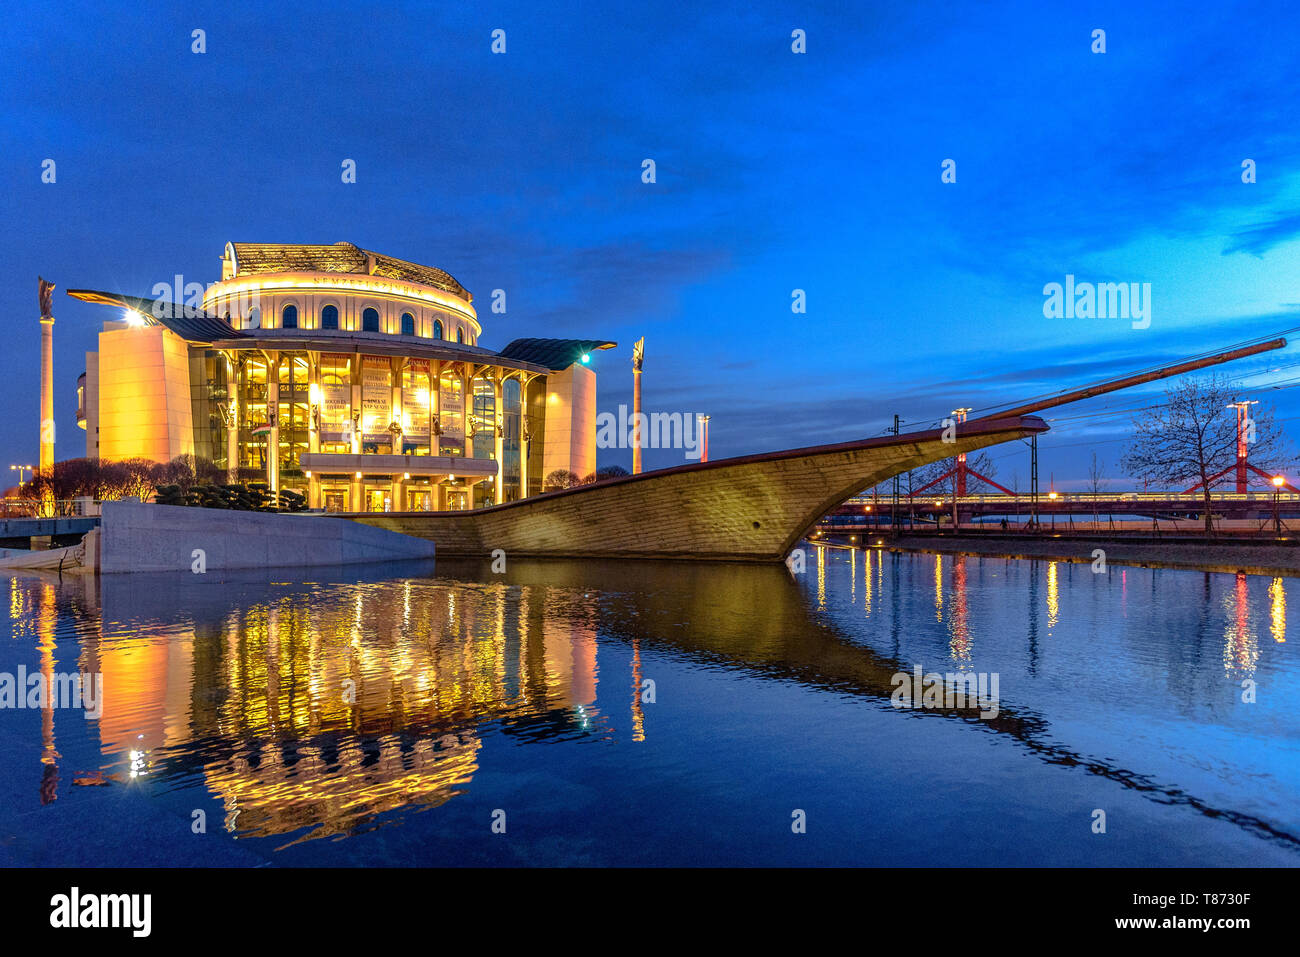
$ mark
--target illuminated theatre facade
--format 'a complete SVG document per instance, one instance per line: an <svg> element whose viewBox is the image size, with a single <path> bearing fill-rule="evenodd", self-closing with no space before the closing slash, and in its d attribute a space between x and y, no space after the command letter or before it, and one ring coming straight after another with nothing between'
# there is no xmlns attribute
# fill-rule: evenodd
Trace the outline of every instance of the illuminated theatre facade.
<svg viewBox="0 0 1300 957"><path fill-rule="evenodd" d="M259 480L307 495L309 507L338 511L456 510L506 502L540 492L544 476L561 468L584 478L595 471L596 386L590 353L615 344L598 340L516 339L497 353L478 345L482 330L470 294L447 272L361 249L353 244L301 245L228 243L222 258L222 279L207 288L200 308L83 290L69 292L79 299L126 308L125 320L106 322L79 386L78 422L86 429L87 456L112 460L141 457L164 463L184 454L213 461L233 481Z"/></svg>

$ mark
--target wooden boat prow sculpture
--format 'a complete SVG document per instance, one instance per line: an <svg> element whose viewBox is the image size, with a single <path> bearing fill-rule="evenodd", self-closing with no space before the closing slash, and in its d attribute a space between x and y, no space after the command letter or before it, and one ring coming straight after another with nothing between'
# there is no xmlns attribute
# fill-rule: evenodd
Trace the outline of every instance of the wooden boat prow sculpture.
<svg viewBox="0 0 1300 957"><path fill-rule="evenodd" d="M955 434L940 429L690 464L611 479L476 510L451 512L355 513L339 516L435 541L440 555L490 557L497 548L514 557L632 558L688 560L781 561L822 515L854 494L899 474L926 464L1047 431L1047 423L1031 413L1286 346L1286 339L1274 338L1064 392L960 423Z"/></svg>

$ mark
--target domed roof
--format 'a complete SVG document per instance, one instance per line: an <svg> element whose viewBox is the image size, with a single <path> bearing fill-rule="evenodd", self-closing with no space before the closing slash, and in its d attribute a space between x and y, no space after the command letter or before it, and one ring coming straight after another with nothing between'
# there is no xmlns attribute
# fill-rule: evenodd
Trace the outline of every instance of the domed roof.
<svg viewBox="0 0 1300 957"><path fill-rule="evenodd" d="M473 297L457 280L444 270L414 263L366 250L348 242L340 242L329 245L245 243L232 242L227 245L233 254L233 276L285 272L326 272L371 275L414 282L434 287L471 303Z"/></svg>

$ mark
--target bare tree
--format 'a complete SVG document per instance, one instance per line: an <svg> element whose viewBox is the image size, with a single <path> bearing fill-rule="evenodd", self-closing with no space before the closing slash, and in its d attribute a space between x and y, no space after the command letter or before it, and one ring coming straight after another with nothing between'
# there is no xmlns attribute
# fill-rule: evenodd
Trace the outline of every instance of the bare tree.
<svg viewBox="0 0 1300 957"><path fill-rule="evenodd" d="M551 491L572 488L582 484L581 478L574 472L563 469L557 469L547 474L543 482L543 491Z"/></svg>
<svg viewBox="0 0 1300 957"><path fill-rule="evenodd" d="M1099 523L1099 512L1097 506L1097 500L1108 480L1105 475L1104 466L1094 449L1091 454L1091 460L1089 466L1089 486L1093 499L1093 510L1094 524Z"/></svg>
<svg viewBox="0 0 1300 957"><path fill-rule="evenodd" d="M1229 480L1229 476L1214 477L1236 462L1236 415L1227 407L1239 397L1229 377L1219 374L1174 383L1166 389L1166 402L1149 410L1134 420L1135 435L1123 454L1122 465L1129 474L1163 484L1191 481L1199 484L1203 497L1205 533L1214 534L1211 491ZM1289 459L1285 438L1275 424L1272 410L1256 405L1249 454L1254 466L1271 471Z"/></svg>

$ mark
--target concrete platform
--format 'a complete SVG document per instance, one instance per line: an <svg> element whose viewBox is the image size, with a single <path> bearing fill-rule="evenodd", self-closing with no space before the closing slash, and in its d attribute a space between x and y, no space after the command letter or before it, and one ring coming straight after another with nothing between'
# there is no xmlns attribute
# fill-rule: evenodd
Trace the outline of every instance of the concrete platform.
<svg viewBox="0 0 1300 957"><path fill-rule="evenodd" d="M399 560L426 560L434 557L434 542L344 520L317 515L264 513L149 504L105 502L95 551L99 573L193 571L199 549L207 572L235 569L333 566Z"/></svg>

